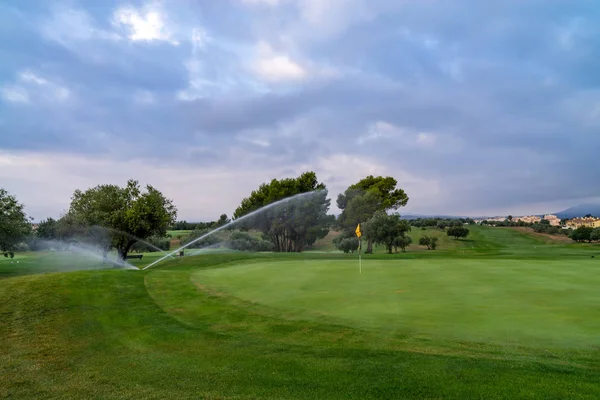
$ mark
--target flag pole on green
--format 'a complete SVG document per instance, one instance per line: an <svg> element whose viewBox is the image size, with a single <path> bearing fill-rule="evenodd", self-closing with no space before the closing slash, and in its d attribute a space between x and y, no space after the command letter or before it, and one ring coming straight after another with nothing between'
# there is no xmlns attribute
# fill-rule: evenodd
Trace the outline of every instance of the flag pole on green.
<svg viewBox="0 0 600 400"><path fill-rule="evenodd" d="M362 233L360 227L360 223L358 223L355 233L359 240L359 246L358 250L359 260L359 273L362 273L362 261L361 257L362 239L361 240Z"/></svg>

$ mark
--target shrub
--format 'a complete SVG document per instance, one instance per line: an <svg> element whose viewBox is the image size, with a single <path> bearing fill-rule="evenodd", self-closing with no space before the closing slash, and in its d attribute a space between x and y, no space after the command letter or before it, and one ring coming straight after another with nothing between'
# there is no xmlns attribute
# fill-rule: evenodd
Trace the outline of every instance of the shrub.
<svg viewBox="0 0 600 400"><path fill-rule="evenodd" d="M397 249L399 248L403 251L401 252L406 252L406 248L412 243L412 238L408 236L402 235L404 236L398 236L398 237L394 239L394 245L396 253L397 253Z"/></svg>
<svg viewBox="0 0 600 400"><path fill-rule="evenodd" d="M356 251L359 247L359 240L356 238L346 238L342 240L341 239L338 249L344 252L344 253L348 253Z"/></svg>
<svg viewBox="0 0 600 400"><path fill-rule="evenodd" d="M359 241L353 233L346 232L333 239L333 243L336 248L341 251L345 253L353 252L357 250L359 246Z"/></svg>
<svg viewBox="0 0 600 400"><path fill-rule="evenodd" d="M576 229L571 233L570 238L575 241L578 242L583 242L588 241L589 243L592 239L591 240L591 235L594 229L590 227L584 226L583 226Z"/></svg>
<svg viewBox="0 0 600 400"><path fill-rule="evenodd" d="M431 237L430 240L430 244L429 246L431 250L435 250L437 246L438 237Z"/></svg>
<svg viewBox="0 0 600 400"><path fill-rule="evenodd" d="M200 240L189 246L189 248L201 248L213 245L219 242L218 238L214 233ZM201 229L192 231L188 237L180 244L185 245L210 232L210 229Z"/></svg>
<svg viewBox="0 0 600 400"><path fill-rule="evenodd" d="M437 246L437 244L438 238L436 237L422 236L419 240L419 245L424 246L426 246L428 250L435 250Z"/></svg>
<svg viewBox="0 0 600 400"><path fill-rule="evenodd" d="M145 240L145 242L139 241L132 246L131 250L135 252L147 252L166 251L170 249L170 239L168 238L152 237Z"/></svg>
<svg viewBox="0 0 600 400"><path fill-rule="evenodd" d="M469 229L461 225L456 225L458 226L453 226L448 229L447 234L449 236L455 237L455 239L463 238L467 237L469 233Z"/></svg>
<svg viewBox="0 0 600 400"><path fill-rule="evenodd" d="M233 232L230 237L228 243L228 247L234 250L255 252L272 251L274 250L274 245L269 241L257 238L245 232Z"/></svg>

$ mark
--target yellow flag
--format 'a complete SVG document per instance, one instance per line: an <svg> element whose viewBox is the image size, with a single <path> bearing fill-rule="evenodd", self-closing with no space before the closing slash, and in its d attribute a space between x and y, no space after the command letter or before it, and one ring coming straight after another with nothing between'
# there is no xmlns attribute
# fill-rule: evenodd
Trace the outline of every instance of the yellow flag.
<svg viewBox="0 0 600 400"><path fill-rule="evenodd" d="M356 230L355 231L357 237L360 238L362 235L360 228L360 222L357 226Z"/></svg>

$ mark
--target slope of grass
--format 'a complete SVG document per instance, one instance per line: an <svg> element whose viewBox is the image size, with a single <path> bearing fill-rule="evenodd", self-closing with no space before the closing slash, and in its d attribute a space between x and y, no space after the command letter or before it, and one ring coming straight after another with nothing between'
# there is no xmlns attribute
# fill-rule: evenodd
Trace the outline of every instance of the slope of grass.
<svg viewBox="0 0 600 400"><path fill-rule="evenodd" d="M1 396L23 398L338 398L529 398L595 398L599 397L597 352L544 352L523 348L510 351L487 344L401 337L321 322L299 321L266 314L259 308L199 289L189 281L191 271L237 260L256 259L257 255L226 255L176 261L172 270L158 270L149 274L133 271L103 271L37 275L3 280L0 291L2 350L0 354ZM192 323L186 320L186 312L191 312Z"/></svg>
<svg viewBox="0 0 600 400"><path fill-rule="evenodd" d="M42 253L18 255L20 263L0 262L0 382L0 398L172 398L176 399L325 398L509 398L600 398L600 353L598 345L598 259L590 259L600 249L597 245L545 244L524 234L476 226L468 240L449 242L446 249L391 255L380 253L364 256L365 268L362 275L356 274L356 255L318 253L306 254L212 254L174 259L150 271L92 270L16 276L25 273L99 266L73 256L61 260ZM135 263L141 267L161 254L150 254Z"/></svg>
<svg viewBox="0 0 600 400"><path fill-rule="evenodd" d="M166 235L172 238L176 238L180 236L181 236L181 239L183 239L190 235L192 232L192 230L169 230Z"/></svg>

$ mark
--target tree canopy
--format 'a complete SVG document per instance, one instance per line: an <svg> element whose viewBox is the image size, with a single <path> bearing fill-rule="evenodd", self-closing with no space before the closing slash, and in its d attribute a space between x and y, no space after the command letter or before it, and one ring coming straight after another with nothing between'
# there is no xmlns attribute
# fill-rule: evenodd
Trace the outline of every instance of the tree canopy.
<svg viewBox="0 0 600 400"><path fill-rule="evenodd" d="M235 211L233 215L234 219L239 219L263 207L281 200L303 193L314 193L287 201L267 209L246 220L241 226L246 229L252 228L261 231L265 239L273 243L275 251L282 252L298 252L326 235L332 222L333 217L327 215L330 205L330 200L326 198L328 193L325 184L318 182L316 174L312 172L306 172L296 178L274 179L269 183L262 184L246 198L242 200L241 204Z"/></svg>
<svg viewBox="0 0 600 400"><path fill-rule="evenodd" d="M456 238L454 239L465 238L469 235L469 229L461 225L456 225L450 227L447 232L447 235Z"/></svg>
<svg viewBox="0 0 600 400"><path fill-rule="evenodd" d="M410 236L402 235L404 236L400 236L396 237L393 244L396 249L396 253L398 248L399 248L403 251L401 252L406 252L406 248L412 243L412 239Z"/></svg>
<svg viewBox="0 0 600 400"><path fill-rule="evenodd" d="M333 243L337 249L344 252L344 253L348 253L356 251L359 247L359 240L354 233L343 232L332 240Z"/></svg>
<svg viewBox="0 0 600 400"><path fill-rule="evenodd" d="M425 236L420 237L419 241L419 245L424 246L426 246L428 250L435 250L437 246L438 237L432 237L424 235Z"/></svg>
<svg viewBox="0 0 600 400"><path fill-rule="evenodd" d="M24 206L17 201L16 197L7 192L5 189L0 188L0 252L6 257L13 257L16 246L24 240L31 232L31 225L24 211Z"/></svg>
<svg viewBox="0 0 600 400"><path fill-rule="evenodd" d="M573 231L570 236L571 239L577 242L588 242L592 241L591 236L594 229L590 227L585 226L581 226Z"/></svg>
<svg viewBox="0 0 600 400"><path fill-rule="evenodd" d="M337 224L346 231L353 231L358 223L362 223L372 218L377 211L385 211L394 210L407 204L408 200L408 196L402 189L396 188L397 182L395 178L379 176L375 177L371 175L362 179L358 182L348 187L345 192L338 195L337 202L338 208L342 211L338 218ZM367 252L372 252L372 241L368 239Z"/></svg>
<svg viewBox="0 0 600 400"><path fill-rule="evenodd" d="M72 198L69 214L75 223L86 228L86 233L97 238L106 253L111 248L116 248L121 259L125 259L129 250L140 239L146 239L152 237L164 237L168 227L174 223L177 211L171 200L167 199L162 193L150 185L146 185L145 192L141 190L138 181L130 180L124 188L114 185L100 185L85 191L76 190ZM100 236L96 227L108 228L108 231L101 231Z"/></svg>
<svg viewBox="0 0 600 400"><path fill-rule="evenodd" d="M400 215L396 213L389 216L385 211L377 211L373 217L366 223L364 225L365 236L374 243L381 244L385 246L389 254L392 254L392 250L397 242L399 248L401 243L397 239L405 236L406 232L410 231L410 226L408 222L400 219Z"/></svg>

